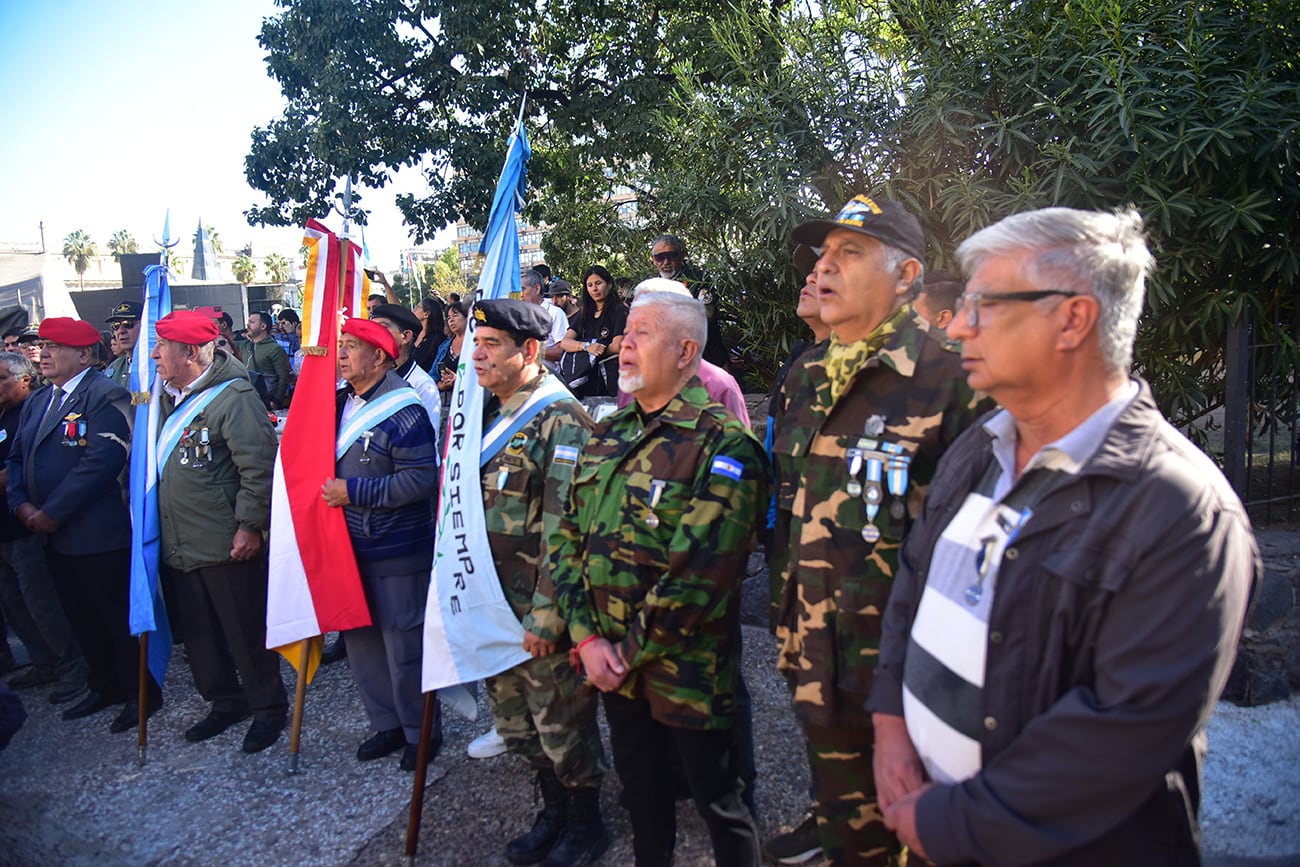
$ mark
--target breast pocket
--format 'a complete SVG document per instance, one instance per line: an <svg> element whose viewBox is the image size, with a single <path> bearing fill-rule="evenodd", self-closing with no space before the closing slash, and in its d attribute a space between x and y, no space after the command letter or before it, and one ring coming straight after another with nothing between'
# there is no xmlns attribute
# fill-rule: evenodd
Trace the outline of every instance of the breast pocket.
<svg viewBox="0 0 1300 867"><path fill-rule="evenodd" d="M624 540L632 545L654 551L665 550L690 503L692 495L691 479L671 479L640 472L629 473L625 488L623 511Z"/></svg>
<svg viewBox="0 0 1300 867"><path fill-rule="evenodd" d="M1094 679L1094 662L1098 635L1111 600L1126 587L1133 574L1131 563L1112 547L1071 540L1072 533L1065 531L1052 540L1052 549L1041 561L1037 583L1039 610L1052 612L1045 625L1046 633L1041 639L1047 649L1044 658L1061 660L1061 669L1055 683L1042 684L1049 695L1042 698L1054 698L1070 688L1092 684ZM1004 569L1020 557L1020 548L1013 546L1003 556Z"/></svg>

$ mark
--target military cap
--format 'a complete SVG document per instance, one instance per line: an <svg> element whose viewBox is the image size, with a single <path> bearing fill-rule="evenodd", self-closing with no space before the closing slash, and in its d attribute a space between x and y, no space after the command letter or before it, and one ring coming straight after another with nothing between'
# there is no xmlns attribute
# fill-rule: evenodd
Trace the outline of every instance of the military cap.
<svg viewBox="0 0 1300 867"><path fill-rule="evenodd" d="M550 317L540 305L520 300L508 299L476 301L473 310L473 316L479 325L509 332L519 341L527 337L545 341L550 333Z"/></svg>
<svg viewBox="0 0 1300 867"><path fill-rule="evenodd" d="M40 340L39 329L38 325L33 324L27 326L20 331L19 340L19 344L30 343Z"/></svg>
<svg viewBox="0 0 1300 867"><path fill-rule="evenodd" d="M382 318L389 320L397 325L400 330L413 332L418 335L422 330L422 324L412 311L401 305L387 303L376 305L370 313L370 320Z"/></svg>
<svg viewBox="0 0 1300 867"><path fill-rule="evenodd" d="M65 346L76 347L86 347L98 345L102 337L96 328L88 322L70 317L51 317L44 320L39 327L39 338Z"/></svg>
<svg viewBox="0 0 1300 867"><path fill-rule="evenodd" d="M865 195L858 195L846 204L833 220L815 220L802 223L793 230L794 241L814 247L820 247L831 230L844 229L872 237L923 262L925 244L923 231L917 219L899 203L883 199L875 200Z"/></svg>
<svg viewBox="0 0 1300 867"><path fill-rule="evenodd" d="M123 320L137 320L141 318L142 312L142 303L138 301L123 301L112 309L109 316L105 321L111 323Z"/></svg>
<svg viewBox="0 0 1300 867"><path fill-rule="evenodd" d="M217 339L219 331L212 319L205 314L195 310L179 310L172 312L158 320L156 327L158 336L177 343L200 346Z"/></svg>
<svg viewBox="0 0 1300 867"><path fill-rule="evenodd" d="M395 360L398 353L396 341L386 327L367 319L357 318L348 318L341 329L343 334L350 334L371 345L378 347Z"/></svg>

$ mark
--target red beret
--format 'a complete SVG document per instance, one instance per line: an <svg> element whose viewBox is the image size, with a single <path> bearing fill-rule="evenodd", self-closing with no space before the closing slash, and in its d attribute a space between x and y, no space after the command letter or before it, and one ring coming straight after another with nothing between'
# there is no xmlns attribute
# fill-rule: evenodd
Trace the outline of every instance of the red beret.
<svg viewBox="0 0 1300 867"><path fill-rule="evenodd" d="M100 335L96 327L85 321L69 317L52 317L44 320L40 325L38 334L40 339L71 347L87 347L100 343Z"/></svg>
<svg viewBox="0 0 1300 867"><path fill-rule="evenodd" d="M189 345L202 345L217 339L219 335L218 328L208 315L194 310L177 310L158 320L156 327L157 335L167 340Z"/></svg>
<svg viewBox="0 0 1300 867"><path fill-rule="evenodd" d="M379 348L388 354L391 358L396 359L398 352L396 341L389 330L385 327L368 319L354 318L348 318L342 327L342 333L354 335L363 341Z"/></svg>

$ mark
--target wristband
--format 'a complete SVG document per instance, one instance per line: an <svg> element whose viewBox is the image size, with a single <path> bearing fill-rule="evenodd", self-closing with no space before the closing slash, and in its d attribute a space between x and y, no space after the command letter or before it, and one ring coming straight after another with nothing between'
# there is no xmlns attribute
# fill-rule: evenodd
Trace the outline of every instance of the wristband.
<svg viewBox="0 0 1300 867"><path fill-rule="evenodd" d="M569 655L570 664L578 674L582 674L582 666L580 654L581 650L588 644L598 638L597 634L592 634L580 642L570 650Z"/></svg>

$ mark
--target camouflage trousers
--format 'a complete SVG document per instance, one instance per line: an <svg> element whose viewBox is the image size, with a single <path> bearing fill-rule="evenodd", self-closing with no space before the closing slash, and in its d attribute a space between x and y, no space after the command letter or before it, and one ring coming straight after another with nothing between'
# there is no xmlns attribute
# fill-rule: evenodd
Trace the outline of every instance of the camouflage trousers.
<svg viewBox="0 0 1300 867"><path fill-rule="evenodd" d="M558 778L567 788L598 787L608 769L597 725L596 689L581 679L569 663L567 651L530 659L501 674L486 679L496 729L511 752L524 758L537 770L553 768Z"/></svg>
<svg viewBox="0 0 1300 867"><path fill-rule="evenodd" d="M873 729L869 726L829 727L803 725L811 772L818 833L825 857L831 865L860 865L874 867L907 863L900 859L901 845L894 833L886 828L875 798L873 770Z"/></svg>

